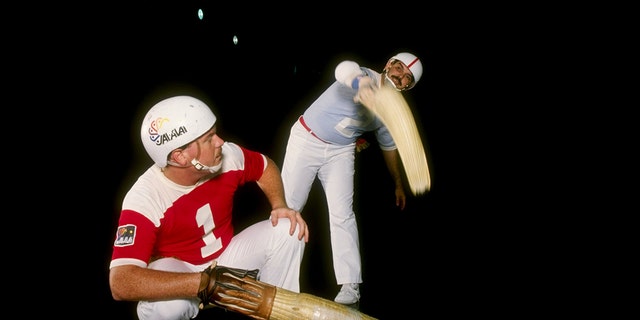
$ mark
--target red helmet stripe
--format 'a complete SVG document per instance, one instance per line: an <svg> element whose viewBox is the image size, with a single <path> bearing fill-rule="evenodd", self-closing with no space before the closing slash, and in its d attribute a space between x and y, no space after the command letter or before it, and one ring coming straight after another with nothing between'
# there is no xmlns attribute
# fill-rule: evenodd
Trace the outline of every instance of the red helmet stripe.
<svg viewBox="0 0 640 320"><path fill-rule="evenodd" d="M415 58L411 63L406 66L409 68L411 68L412 65L416 63L419 59L417 58Z"/></svg>

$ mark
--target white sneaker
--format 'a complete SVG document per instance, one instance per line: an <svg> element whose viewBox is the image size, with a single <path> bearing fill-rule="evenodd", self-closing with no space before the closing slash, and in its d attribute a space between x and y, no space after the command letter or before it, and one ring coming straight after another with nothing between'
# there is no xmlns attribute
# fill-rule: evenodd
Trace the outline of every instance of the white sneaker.
<svg viewBox="0 0 640 320"><path fill-rule="evenodd" d="M348 305L353 304L359 301L360 297L359 284L355 283L346 283L348 284L343 284L340 291L335 298L334 301L338 303Z"/></svg>

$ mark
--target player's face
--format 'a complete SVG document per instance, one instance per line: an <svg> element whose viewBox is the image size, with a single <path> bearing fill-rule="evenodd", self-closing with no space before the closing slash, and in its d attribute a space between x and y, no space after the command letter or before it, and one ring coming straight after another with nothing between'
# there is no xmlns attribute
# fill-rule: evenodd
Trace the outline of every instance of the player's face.
<svg viewBox="0 0 640 320"><path fill-rule="evenodd" d="M399 91L407 90L414 81L413 75L407 66L402 62L398 60L389 63L386 69L385 77L387 81Z"/></svg>
<svg viewBox="0 0 640 320"><path fill-rule="evenodd" d="M206 166L215 166L221 163L222 159L222 146L225 141L217 135L217 129L215 125L214 127L207 132L190 145L199 149L196 154L194 158L201 163Z"/></svg>

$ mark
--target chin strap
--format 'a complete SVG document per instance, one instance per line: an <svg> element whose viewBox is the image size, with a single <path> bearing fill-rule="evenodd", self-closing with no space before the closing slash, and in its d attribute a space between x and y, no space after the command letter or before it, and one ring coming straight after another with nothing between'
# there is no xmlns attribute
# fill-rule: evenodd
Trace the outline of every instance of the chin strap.
<svg viewBox="0 0 640 320"><path fill-rule="evenodd" d="M198 142L197 144L198 151L195 158L191 160L191 164L198 170L202 171L203 170L207 170L212 173L217 173L220 169L222 165L221 161L218 165L212 166L205 166L204 164L200 163L197 159L200 155L200 146Z"/></svg>
<svg viewBox="0 0 640 320"><path fill-rule="evenodd" d="M221 161L218 165L212 166L206 166L201 163L196 159L194 158L191 162L194 167L198 170L207 170L211 172L211 173L215 173L219 171L221 169L222 163Z"/></svg>

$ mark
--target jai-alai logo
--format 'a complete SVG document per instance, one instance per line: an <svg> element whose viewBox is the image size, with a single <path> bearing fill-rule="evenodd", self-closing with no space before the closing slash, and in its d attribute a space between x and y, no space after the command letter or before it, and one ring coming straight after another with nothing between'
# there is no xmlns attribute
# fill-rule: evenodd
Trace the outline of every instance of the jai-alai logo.
<svg viewBox="0 0 640 320"><path fill-rule="evenodd" d="M174 139L175 138L187 133L187 128L184 126L179 126L181 127L171 129L170 132L160 133L161 128L168 122L170 122L170 120L166 118L159 118L153 121L152 121L148 131L149 133L149 138L157 145L161 145Z"/></svg>

